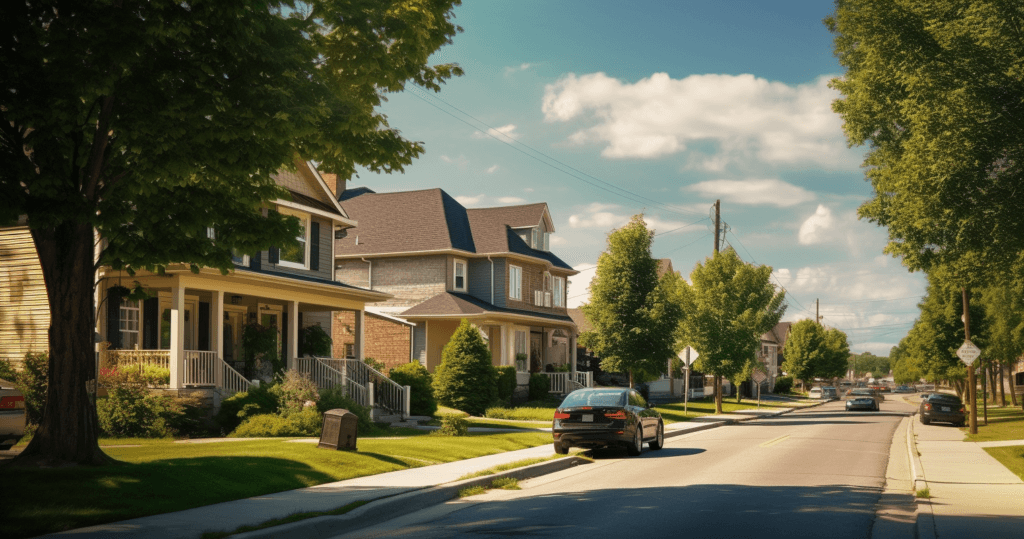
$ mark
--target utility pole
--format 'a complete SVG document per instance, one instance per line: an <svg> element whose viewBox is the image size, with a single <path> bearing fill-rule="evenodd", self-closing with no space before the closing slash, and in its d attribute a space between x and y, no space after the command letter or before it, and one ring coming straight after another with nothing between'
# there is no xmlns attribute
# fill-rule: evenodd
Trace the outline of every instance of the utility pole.
<svg viewBox="0 0 1024 539"><path fill-rule="evenodd" d="M975 367L972 365L968 365L968 400L970 404L969 429L970 434L978 434L978 429L977 419L976 386ZM965 333L965 340L970 341L969 295L966 286L962 287L963 309L963 318Z"/></svg>
<svg viewBox="0 0 1024 539"><path fill-rule="evenodd" d="M816 322L819 326L821 325L820 321L821 317L819 313L820 309L819 299L817 297L816 299Z"/></svg>
<svg viewBox="0 0 1024 539"><path fill-rule="evenodd" d="M721 221L720 214L720 199L717 199L714 206L715 214L715 222L714 245L714 253L719 253L720 237L720 225Z"/></svg>

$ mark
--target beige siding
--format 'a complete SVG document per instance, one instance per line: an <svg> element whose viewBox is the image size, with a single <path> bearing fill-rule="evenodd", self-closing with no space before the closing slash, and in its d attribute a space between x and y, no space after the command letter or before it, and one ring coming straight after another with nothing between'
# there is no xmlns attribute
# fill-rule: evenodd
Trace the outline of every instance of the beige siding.
<svg viewBox="0 0 1024 539"><path fill-rule="evenodd" d="M48 348L47 335L50 319L45 285L30 233L27 227L0 228L0 359L7 359L18 365L27 352L45 352Z"/></svg>

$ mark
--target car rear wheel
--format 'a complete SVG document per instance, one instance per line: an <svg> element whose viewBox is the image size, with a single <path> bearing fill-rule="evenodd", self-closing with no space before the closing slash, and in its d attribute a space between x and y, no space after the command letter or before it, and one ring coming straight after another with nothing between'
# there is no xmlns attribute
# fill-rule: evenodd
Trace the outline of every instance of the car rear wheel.
<svg viewBox="0 0 1024 539"><path fill-rule="evenodd" d="M924 425L928 425L930 424L930 420L923 417L921 417L921 423Z"/></svg>
<svg viewBox="0 0 1024 539"><path fill-rule="evenodd" d="M635 432L633 443L627 446L627 453L631 456L638 456L642 453L643 443L643 438L642 427L638 425Z"/></svg>
<svg viewBox="0 0 1024 539"><path fill-rule="evenodd" d="M569 446L556 441L553 444L555 453L563 455L568 453Z"/></svg>
<svg viewBox="0 0 1024 539"><path fill-rule="evenodd" d="M651 450L661 450L664 446L664 429L663 425L660 421L657 428L656 439L648 443Z"/></svg>

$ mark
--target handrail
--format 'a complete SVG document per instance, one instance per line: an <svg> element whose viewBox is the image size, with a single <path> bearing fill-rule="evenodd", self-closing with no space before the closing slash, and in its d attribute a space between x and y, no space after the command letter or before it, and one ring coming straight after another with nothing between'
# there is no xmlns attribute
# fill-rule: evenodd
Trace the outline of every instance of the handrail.
<svg viewBox="0 0 1024 539"><path fill-rule="evenodd" d="M231 395L246 391L250 388L251 382L221 358L219 362L222 370L222 388L226 390Z"/></svg>
<svg viewBox="0 0 1024 539"><path fill-rule="evenodd" d="M216 386L215 371L217 358L216 352L210 351L198 351L186 350L184 353L184 378L183 383L187 386Z"/></svg>
<svg viewBox="0 0 1024 539"><path fill-rule="evenodd" d="M372 383L374 388L373 403L393 413L405 413L405 388L393 381L389 377L358 359L318 358L323 364L334 366L335 370L343 367L346 377L364 389Z"/></svg>

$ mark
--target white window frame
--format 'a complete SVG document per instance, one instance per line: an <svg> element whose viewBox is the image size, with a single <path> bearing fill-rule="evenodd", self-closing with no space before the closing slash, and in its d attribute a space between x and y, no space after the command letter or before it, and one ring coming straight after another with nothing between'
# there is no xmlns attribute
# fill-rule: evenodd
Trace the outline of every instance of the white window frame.
<svg viewBox="0 0 1024 539"><path fill-rule="evenodd" d="M522 301L522 267L514 265L509 265L509 298Z"/></svg>
<svg viewBox="0 0 1024 539"><path fill-rule="evenodd" d="M543 235L543 241L542 250L549 252L550 250L550 233L548 232L544 232Z"/></svg>
<svg viewBox="0 0 1024 539"><path fill-rule="evenodd" d="M121 343L123 349L133 349L138 348L141 344L141 302L138 300L133 300L123 299L120 306L119 315L119 325L118 329ZM134 335L133 343L128 343L128 336Z"/></svg>
<svg viewBox="0 0 1024 539"><path fill-rule="evenodd" d="M303 263L300 264L292 261L285 260L282 256L281 250L278 251L278 261L277 265L297 269L309 269L311 215L307 213L297 211L281 207L277 211L282 214L298 217L304 224L303 235L295 237L303 242L304 248Z"/></svg>
<svg viewBox="0 0 1024 539"><path fill-rule="evenodd" d="M531 228L531 240L530 247L534 249L539 249L539 245L538 230L537 228Z"/></svg>
<svg viewBox="0 0 1024 539"><path fill-rule="evenodd" d="M235 264L240 266L247 267L250 265L250 259L249 255L243 254L235 254L235 250L232 250L232 260Z"/></svg>
<svg viewBox="0 0 1024 539"><path fill-rule="evenodd" d="M453 259L453 276L452 287L454 291L466 292L468 289L468 264L466 260L462 259ZM463 275L462 274L463 281L463 286L459 287L457 283L458 271L461 264Z"/></svg>
<svg viewBox="0 0 1024 539"><path fill-rule="evenodd" d="M553 287L553 305L556 307L565 307L565 302L564 294L565 292L565 278L563 277L554 276L552 281Z"/></svg>

